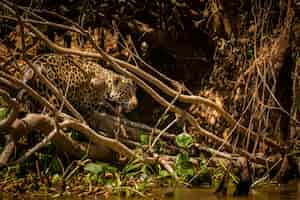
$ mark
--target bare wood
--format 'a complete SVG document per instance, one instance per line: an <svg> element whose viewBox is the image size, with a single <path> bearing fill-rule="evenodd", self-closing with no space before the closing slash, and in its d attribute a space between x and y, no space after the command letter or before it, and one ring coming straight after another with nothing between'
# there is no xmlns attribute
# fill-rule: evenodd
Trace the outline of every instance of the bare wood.
<svg viewBox="0 0 300 200"><path fill-rule="evenodd" d="M0 89L0 96L4 98L4 100L8 103L9 111L9 112L6 118L0 121L0 129L2 129L6 128L12 124L10 123L14 123L13 122L17 117L17 104L16 100L11 98L8 92L4 91L5 90Z"/></svg>
<svg viewBox="0 0 300 200"><path fill-rule="evenodd" d="M135 140L139 140L140 138L140 133L142 132L146 134L150 134L153 133L154 135L158 135L161 131L161 130L153 128L147 125L140 123L131 121L125 118L121 117L117 117L104 113L94 112L92 116L88 120L92 127L96 129L96 130L100 129L111 134L120 124L123 125L129 135L130 138ZM173 140L175 139L175 135L170 133L165 132L161 137L166 139Z"/></svg>
<svg viewBox="0 0 300 200"><path fill-rule="evenodd" d="M129 158L130 159L135 159L136 157L135 153L130 149L125 146L125 145L114 139L108 138L103 136L99 134L89 127L87 125L70 120L67 120L61 123L60 122L60 127L63 128L72 128L79 131L80 132L86 136L97 145L103 145L108 147L116 152L118 152L123 155Z"/></svg>
<svg viewBox="0 0 300 200"><path fill-rule="evenodd" d="M18 79L10 75L9 75L2 71L0 71L0 83L1 82L5 84L8 82L5 80L6 78L7 79L11 82L17 85L17 87L20 87L26 90L29 94L30 95L38 101L43 105L44 105L48 108L55 113L58 110L53 105L49 103L47 99L46 99L40 95L34 90L29 86ZM3 78L2 80L1 76L5 78L4 80Z"/></svg>
<svg viewBox="0 0 300 200"><path fill-rule="evenodd" d="M0 165L6 164L8 162L9 158L14 151L16 146L15 140L14 139L12 135L8 134L7 136L6 134L6 144L0 155Z"/></svg>

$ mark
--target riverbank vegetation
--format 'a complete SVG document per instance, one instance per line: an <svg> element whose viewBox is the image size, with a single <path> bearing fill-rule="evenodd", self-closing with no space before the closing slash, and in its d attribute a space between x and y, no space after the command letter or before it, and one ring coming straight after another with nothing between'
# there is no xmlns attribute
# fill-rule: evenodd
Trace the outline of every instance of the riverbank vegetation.
<svg viewBox="0 0 300 200"><path fill-rule="evenodd" d="M251 188L273 183L284 183L298 177L300 171L299 148L299 106L300 2L295 0L265 1L254 0L142 1L103 0L31 1L0 1L0 190L12 194L34 193L54 196L67 195L87 196L92 195L110 197L113 193L128 196L151 196L151 191L159 187L171 188L201 186L226 195L247 194ZM43 71L33 64L34 58L45 53L72 55L90 60L133 80L137 86L138 106L133 112L125 113L112 103L115 112L101 112L95 111L87 116L77 110L67 99L68 86L65 92L44 76ZM33 79L39 79L53 94L53 98L46 97L28 83ZM169 189L162 196L173 192Z"/></svg>

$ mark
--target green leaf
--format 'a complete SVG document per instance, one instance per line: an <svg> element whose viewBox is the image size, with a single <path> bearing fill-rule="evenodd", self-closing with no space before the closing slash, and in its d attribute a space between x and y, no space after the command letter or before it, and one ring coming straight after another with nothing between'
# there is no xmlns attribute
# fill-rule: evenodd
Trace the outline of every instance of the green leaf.
<svg viewBox="0 0 300 200"><path fill-rule="evenodd" d="M178 146L184 148L188 148L192 146L193 140L192 142L192 137L187 133L184 132L176 136L176 142Z"/></svg>
<svg viewBox="0 0 300 200"><path fill-rule="evenodd" d="M84 170L94 174L97 175L103 172L104 171L103 169L103 165L94 163L89 163L84 166Z"/></svg>

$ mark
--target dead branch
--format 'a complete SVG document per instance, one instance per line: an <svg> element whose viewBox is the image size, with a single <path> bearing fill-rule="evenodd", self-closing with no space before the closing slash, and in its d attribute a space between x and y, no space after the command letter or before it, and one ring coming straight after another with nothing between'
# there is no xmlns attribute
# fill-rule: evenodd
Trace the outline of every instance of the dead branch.
<svg viewBox="0 0 300 200"><path fill-rule="evenodd" d="M118 153L119 152L114 152L109 148L105 146L96 145L90 141L89 143L76 141L62 131L59 131L54 137L52 141L57 148L59 152L63 153L67 153L69 155L73 158L77 159L81 159L86 156L92 159L104 161L108 162L112 162L114 159L114 153Z"/></svg>
<svg viewBox="0 0 300 200"><path fill-rule="evenodd" d="M6 144L0 155L0 165L3 165L7 163L11 154L12 154L15 149L16 145L15 140L12 135L8 134L10 135L6 135Z"/></svg>
<svg viewBox="0 0 300 200"><path fill-rule="evenodd" d="M97 133L84 124L79 121L75 121L68 119L58 124L61 129L68 128L72 128L80 132L86 136L94 144L88 144L77 142L70 138L67 138L63 132L58 133L55 127L55 123L54 119L46 115L38 114L27 114L24 118L20 119L16 119L11 126L10 129L11 136L16 137L24 136L30 133L34 130L43 133L47 135L41 142L36 145L26 153L20 158L15 161L8 163L7 165L14 165L18 163L22 162L29 158L33 153L37 152L40 148L44 147L47 143L53 140L58 147L69 152L73 152L71 150L76 150L80 149L80 151L73 151L77 156L78 158L78 154L83 155L90 151L92 152L88 155L91 155L96 158L103 158L107 160L111 159L111 151L105 148L108 148L129 158L132 159L136 157L134 153L124 145L117 141L113 139L102 136ZM0 156L2 160L1 164L6 166L7 161L7 160L10 155L4 151ZM104 155L96 155L100 153ZM69 150L68 147L72 147Z"/></svg>
<svg viewBox="0 0 300 200"><path fill-rule="evenodd" d="M0 82L7 84L7 80L11 83L15 84L17 88L22 88L26 90L30 96L31 96L40 103L45 106L53 112L55 113L58 110L53 105L49 103L47 99L46 99L40 95L33 89L29 86L16 78L2 71L0 71L0 76L2 76L3 78L0 77Z"/></svg>
<svg viewBox="0 0 300 200"><path fill-rule="evenodd" d="M16 119L17 115L17 104L16 100L11 98L8 92L4 91L5 90L0 89L0 95L8 105L8 108L9 112L6 118L0 121L0 129L3 129L9 127L14 120Z"/></svg>
<svg viewBox="0 0 300 200"><path fill-rule="evenodd" d="M23 19L23 22L26 23L30 23L38 25L45 25L47 26L59 28L64 30L68 30L74 32L81 33L81 31L74 27L60 24L47 21L41 21L30 19ZM14 17L10 16L8 16L0 15L0 18L9 20L13 21L18 22L18 19Z"/></svg>
<svg viewBox="0 0 300 200"><path fill-rule="evenodd" d="M88 120L92 127L97 130L101 130L108 133L113 133L113 132L120 124L123 125L126 131L130 138L136 141L140 140L140 132L142 132L146 134L151 134L158 135L161 131L161 130L153 128L150 127L144 124L139 123L131 121L121 117L121 118L110 115L106 113L102 113L94 112L93 114ZM167 140L173 140L175 139L175 135L167 132L160 137Z"/></svg>
<svg viewBox="0 0 300 200"><path fill-rule="evenodd" d="M136 157L135 153L117 140L105 137L96 132L89 127L87 125L70 120L63 121L65 122L60 123L60 127L63 128L72 128L79 131L80 132L90 139L93 143L102 146L106 146L115 151L129 158L130 159L135 159Z"/></svg>

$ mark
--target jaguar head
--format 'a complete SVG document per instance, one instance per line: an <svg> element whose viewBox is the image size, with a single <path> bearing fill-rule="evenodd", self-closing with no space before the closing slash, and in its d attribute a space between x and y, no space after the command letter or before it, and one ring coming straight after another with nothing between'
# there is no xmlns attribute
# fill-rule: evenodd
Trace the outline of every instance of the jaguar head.
<svg viewBox="0 0 300 200"><path fill-rule="evenodd" d="M107 85L108 89L106 95L106 99L116 104L121 106L123 112L129 112L133 110L137 107L138 103L138 101L136 95L136 86L132 80L122 76L117 75L112 77L107 80Z"/></svg>

